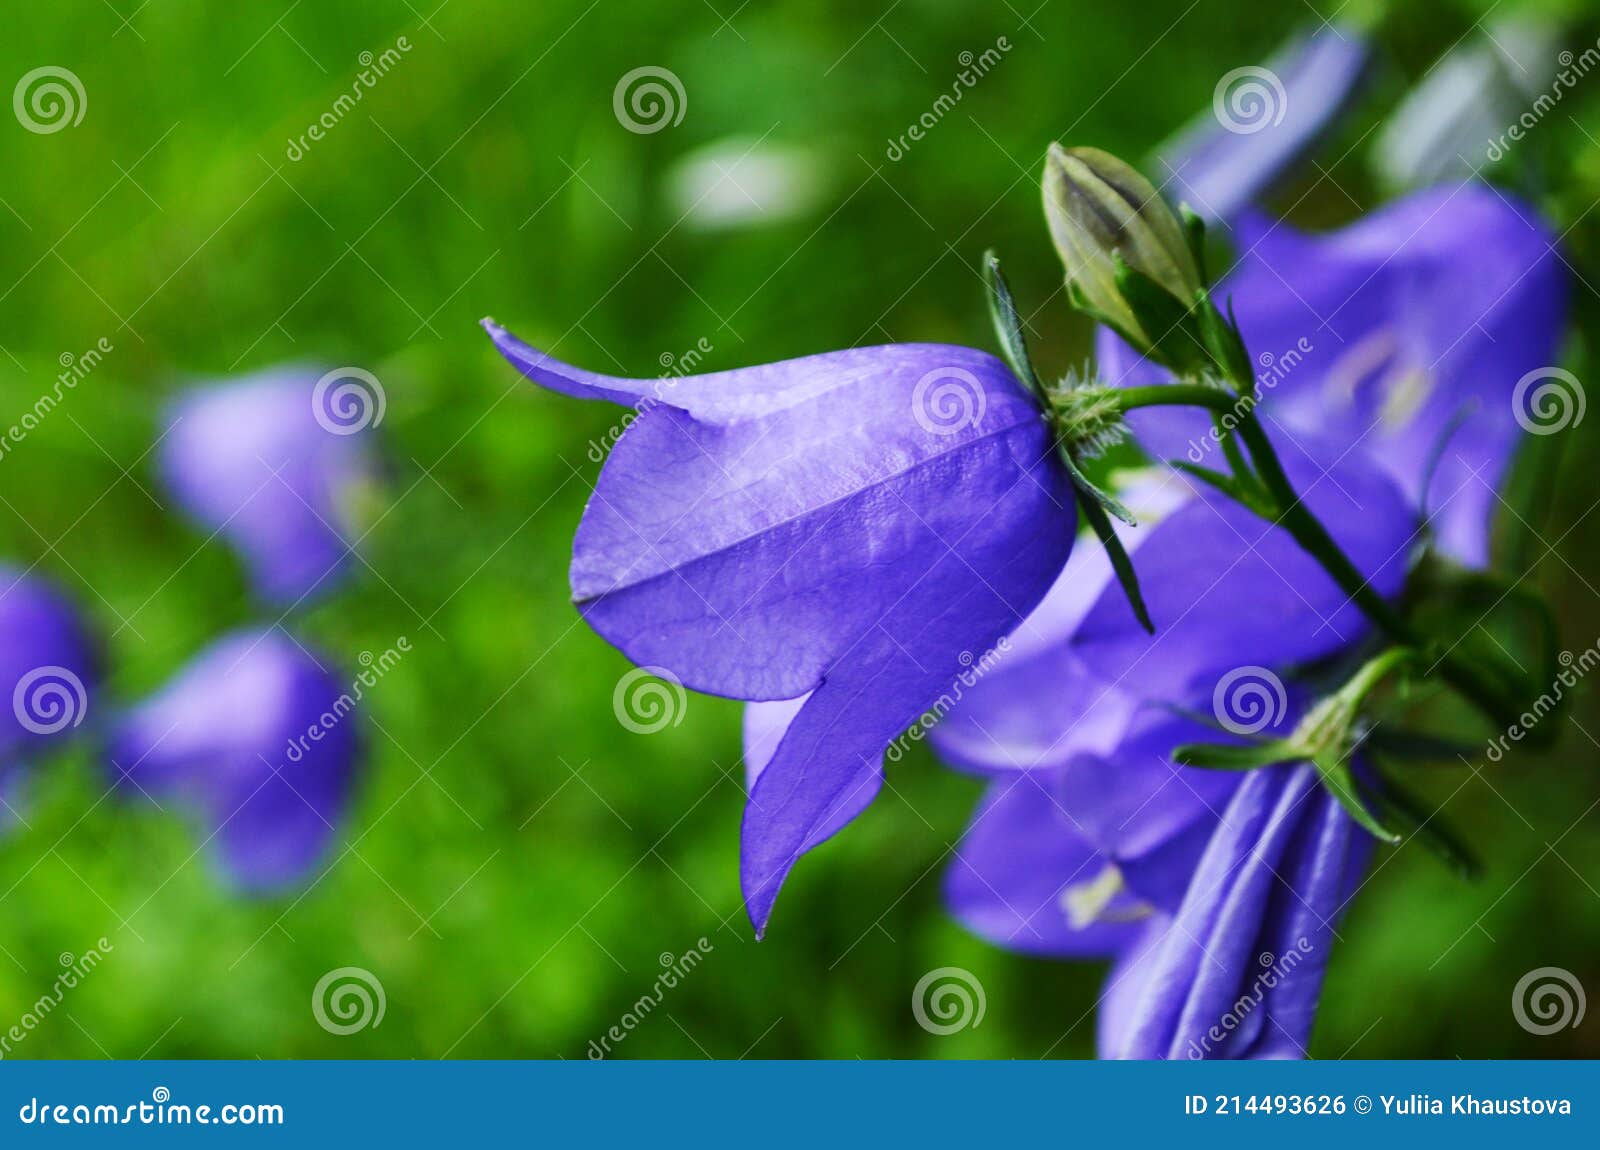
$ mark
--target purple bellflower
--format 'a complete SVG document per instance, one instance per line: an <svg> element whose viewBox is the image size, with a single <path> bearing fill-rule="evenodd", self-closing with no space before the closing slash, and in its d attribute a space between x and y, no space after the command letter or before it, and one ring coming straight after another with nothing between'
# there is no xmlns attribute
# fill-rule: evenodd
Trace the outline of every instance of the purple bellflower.
<svg viewBox="0 0 1600 1150"><path fill-rule="evenodd" d="M829 837L869 803L879 788L884 749L942 693L972 659L1022 623L1057 577L1072 547L1077 518L1074 493L1037 405L1003 363L986 353L961 347L912 344L846 350L745 369L663 380L633 380L600 375L565 365L485 320L498 350L530 380L554 392L637 407L605 465L576 534L571 572L572 595L587 623L637 664L669 673L694 690L750 702L751 786L742 827L741 880L750 919L763 932L782 882L800 855Z"/></svg>
<svg viewBox="0 0 1600 1150"><path fill-rule="evenodd" d="M1185 203L1210 223L1228 222L1263 195L1310 150L1358 96L1371 54L1361 32L1349 24L1323 24L1318 30L1291 39L1265 66L1246 65L1224 74L1213 93L1213 106L1160 152L1158 173L1171 201Z"/></svg>
<svg viewBox="0 0 1600 1150"><path fill-rule="evenodd" d="M200 812L224 873L240 889L268 894L303 883L323 859L349 806L361 754L361 742L347 689L301 646L277 629L228 634L198 654L155 694L115 719L110 738L110 760L123 790L160 802L169 797Z"/></svg>
<svg viewBox="0 0 1600 1150"><path fill-rule="evenodd" d="M353 499L376 472L367 430L382 417L382 390L368 374L350 368L320 376L315 368L291 366L188 392L171 407L168 430L159 450L163 481L187 514L208 531L223 535L239 553L257 593L270 602L288 607L333 584L351 552Z"/></svg>
<svg viewBox="0 0 1600 1150"><path fill-rule="evenodd" d="M0 700L0 824L9 824L18 814L13 805L24 767L48 746L71 735L88 718L90 695L96 684L98 661L93 643L75 608L46 580L0 562Z"/></svg>
<svg viewBox="0 0 1600 1150"><path fill-rule="evenodd" d="M1309 762L1238 772L1180 766L1171 753L1180 744L1288 735L1305 714L1308 692L1296 672L1349 658L1369 632L1365 621L1287 535L1207 488L1130 537L1157 635L1135 627L1105 570L1059 579L1006 659L971 686L930 736L942 758L991 781L945 879L951 911L976 934L1009 949L1056 957L1116 957L1100 1019L1100 1051L1114 1057L1299 1057L1307 1043L1335 926L1361 874L1373 841L1329 792ZM1417 516L1395 483L1356 457L1307 439L1312 448L1284 459L1300 490L1363 574L1387 598L1399 593L1417 532Z"/></svg>
<svg viewBox="0 0 1600 1150"><path fill-rule="evenodd" d="M1307 235L1251 212L1240 221L1234 238L1243 256L1212 294L1231 303L1246 342L1257 357L1260 411L1292 436L1309 432L1336 438L1386 469L1428 519L1441 552L1473 567L1485 564L1496 494L1522 429L1539 421L1545 375L1554 376L1566 308L1567 282L1552 232L1531 209L1483 185L1468 184L1416 193L1331 234ZM1128 423L1148 451L1165 458L1212 463L1216 445L1207 414L1192 409L1162 408L1131 413ZM1102 328L1097 351L1103 380L1130 387L1163 381L1169 373L1136 355L1120 338Z"/></svg>

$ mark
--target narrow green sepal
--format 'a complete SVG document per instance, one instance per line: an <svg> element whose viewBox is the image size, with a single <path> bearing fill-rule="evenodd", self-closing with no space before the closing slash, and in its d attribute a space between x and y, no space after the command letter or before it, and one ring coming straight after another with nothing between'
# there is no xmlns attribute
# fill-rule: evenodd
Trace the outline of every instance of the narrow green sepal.
<svg viewBox="0 0 1600 1150"><path fill-rule="evenodd" d="M1113 257L1117 288L1140 325L1148 333L1149 355L1186 375L1196 374L1207 366L1209 359L1193 313L1185 302L1125 261L1118 252Z"/></svg>
<svg viewBox="0 0 1600 1150"><path fill-rule="evenodd" d="M1015 375L1042 405L1046 401L1045 393L1031 362L1017 309L995 252L990 249L983 256L983 279L988 292L988 302L991 317L1003 356Z"/></svg>
<svg viewBox="0 0 1600 1150"><path fill-rule="evenodd" d="M1081 470L1064 444L1057 453L1078 492L1100 508L1130 527L1137 527L1137 522L1131 511L1113 496L1099 488Z"/></svg>
<svg viewBox="0 0 1600 1150"><path fill-rule="evenodd" d="M1376 838L1390 845L1397 845L1404 837L1383 824L1364 802L1346 759L1329 754L1322 754L1312 759L1326 788L1353 819Z"/></svg>
<svg viewBox="0 0 1600 1150"><path fill-rule="evenodd" d="M1381 727L1369 733L1363 741L1363 748L1409 763L1446 763L1453 766L1460 766L1463 760L1471 761L1482 749L1481 745L1463 743L1424 732L1405 730L1392 730L1386 727Z"/></svg>
<svg viewBox="0 0 1600 1150"><path fill-rule="evenodd" d="M1231 315L1231 300L1229 318L1225 318L1209 297L1197 304L1194 312L1197 316L1201 339L1210 358L1221 372L1243 394L1253 393L1255 385L1254 367Z"/></svg>
<svg viewBox="0 0 1600 1150"><path fill-rule="evenodd" d="M1271 519L1273 509L1264 494L1255 486L1240 481L1238 477L1230 475L1182 460L1169 460L1168 465L1205 483L1233 499L1257 515Z"/></svg>
<svg viewBox="0 0 1600 1150"><path fill-rule="evenodd" d="M1155 629L1148 613L1131 559L1112 525L1100 500L1105 497L1090 485L1087 489L1089 498L1079 498L1084 515L1099 540L1106 550L1116 576L1128 600L1135 617L1147 633L1154 634Z"/></svg>
<svg viewBox="0 0 1600 1150"><path fill-rule="evenodd" d="M1284 741L1275 739L1253 744L1220 744L1200 743L1179 745L1172 752L1173 760L1182 765L1218 770L1243 771L1304 759L1304 751Z"/></svg>
<svg viewBox="0 0 1600 1150"><path fill-rule="evenodd" d="M1068 301L1072 308L1095 322L1110 329L1133 348L1138 349L1143 345L1143 337L1133 332L1115 318L1096 308L1090 301L1076 282L1069 280L1066 285Z"/></svg>

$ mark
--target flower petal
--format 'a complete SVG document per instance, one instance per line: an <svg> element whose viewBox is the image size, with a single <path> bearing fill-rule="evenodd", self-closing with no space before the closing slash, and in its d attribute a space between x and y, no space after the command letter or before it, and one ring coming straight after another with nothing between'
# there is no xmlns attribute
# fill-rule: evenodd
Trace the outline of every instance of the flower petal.
<svg viewBox="0 0 1600 1150"><path fill-rule="evenodd" d="M304 880L324 855L348 809L360 753L357 720L349 714L352 702L344 687L296 643L278 630L233 632L199 654L156 694L118 718L111 735L111 758L125 792L157 798L171 795L200 809L206 816L225 870L236 884L250 890L275 890Z"/></svg>
<svg viewBox="0 0 1600 1150"><path fill-rule="evenodd" d="M1357 28L1325 23L1317 30L1287 42L1264 67L1244 67L1226 75L1214 93L1213 105L1166 149L1160 160L1171 199L1187 203L1210 222L1226 222L1262 195L1310 149L1357 95L1371 53Z"/></svg>
<svg viewBox="0 0 1600 1150"><path fill-rule="evenodd" d="M1313 767L1301 765L1252 771L1236 791L1198 867L1181 907L1169 922L1155 924L1114 969L1101 1024L1100 1043L1104 1056L1126 1058L1303 1057L1337 921L1373 840L1359 830L1320 783Z"/></svg>
<svg viewBox="0 0 1600 1150"><path fill-rule="evenodd" d="M1141 907L1124 893L1107 892L1104 905L1094 908L1092 921L1075 922L1072 915L1073 895L1107 881L1115 889L1116 874L1107 872L1108 863L1084 838L1052 791L1048 771L1017 775L991 783L979 805L945 876L945 897L952 914L970 930L998 946L1021 952L1058 957L1104 957L1115 953L1144 930Z"/></svg>

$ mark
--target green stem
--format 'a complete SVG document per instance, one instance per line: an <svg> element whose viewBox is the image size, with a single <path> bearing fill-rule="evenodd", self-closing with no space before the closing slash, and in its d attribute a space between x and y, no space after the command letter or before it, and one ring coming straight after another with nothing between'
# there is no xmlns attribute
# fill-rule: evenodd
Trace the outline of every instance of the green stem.
<svg viewBox="0 0 1600 1150"><path fill-rule="evenodd" d="M1119 395L1122 411L1155 406L1197 406L1232 417L1232 425L1247 447L1262 485L1272 498L1274 515L1262 516L1287 530L1297 543L1322 565L1340 588L1394 643L1425 651L1429 644L1370 584L1296 492L1254 411L1253 397L1230 394L1214 387L1186 382L1124 389ZM1437 671L1447 682L1494 721L1502 725L1515 721L1520 708L1515 700L1509 700L1482 670L1452 650L1440 656Z"/></svg>

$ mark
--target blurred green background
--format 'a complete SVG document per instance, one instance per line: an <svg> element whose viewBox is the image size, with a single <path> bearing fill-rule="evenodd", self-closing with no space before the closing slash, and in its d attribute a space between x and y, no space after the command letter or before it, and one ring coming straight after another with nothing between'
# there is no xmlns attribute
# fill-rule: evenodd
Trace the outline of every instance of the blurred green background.
<svg viewBox="0 0 1600 1150"><path fill-rule="evenodd" d="M28 409L68 355L108 338L115 350L54 416L0 462L0 558L46 572L81 603L106 641L110 679L98 707L149 691L219 631L259 619L232 552L164 508L149 456L160 402L184 383L298 359L365 366L384 380L389 476L368 515L383 517L346 585L284 626L346 661L409 636L415 650L368 697L371 755L342 858L301 896L252 902L227 890L181 814L118 804L87 748L40 766L30 790L29 825L0 841L0 1030L52 985L61 951L81 953L105 935L116 949L11 1057L580 1057L656 979L662 957L708 941L713 952L615 1052L626 1057L1062 1057L1091 1055L1098 968L1017 958L969 938L941 910L938 878L979 788L916 751L864 819L799 865L762 944L744 921L735 877L741 785L737 704L692 695L681 725L647 737L619 727L610 700L627 662L579 623L565 596L569 542L597 468L587 452L619 414L521 385L474 325L490 313L563 359L641 377L704 340L709 370L864 343L925 340L992 346L976 261L996 246L1032 319L1041 366L1056 372L1088 355L1089 327L1066 309L1037 201L1037 163L1052 138L1141 157L1208 103L1221 73L1254 62L1334 5L1221 0L822 3L404 0L336 3L74 0L15 9L0 48L3 87L41 63L71 67L89 95L83 124L49 136L0 125L0 423ZM1600 1055L1600 1017L1543 1039L1522 1031L1510 1011L1511 986L1531 967L1560 965L1600 988L1600 842L1595 819L1600 711L1586 694L1554 755L1440 772L1429 787L1487 858L1488 874L1468 885L1411 845L1390 854L1343 926L1312 1051L1318 1057ZM1379 69L1361 107L1280 200L1302 224L1335 224L1385 197L1371 170L1371 128L1446 49L1471 39L1491 4L1420 0L1396 6L1381 25ZM1600 78L1582 80L1503 172L1558 220L1575 274L1600 282ZM1533 580L1555 597L1571 650L1600 634L1591 570L1600 520L1589 515L1598 418L1577 427ZM793 210L762 221L682 219L685 167L706 149L757 145L783 162L764 196ZM315 1024L308 998L324 971L349 964L372 970L388 995L382 1025L341 1039ZM988 993L983 1024L947 1038L924 1032L909 1007L921 974L952 964L975 972ZM687 94L682 122L650 135L624 131L611 104L618 78L643 64L673 70ZM404 36L412 49L324 139L290 160L290 144L350 86L363 52L381 53ZM936 128L893 163L885 150L999 36L1013 48ZM1579 3L1517 7L1492 8L1561 18L1574 45L1595 43ZM1579 283L1576 306L1592 320L1600 295Z"/></svg>

